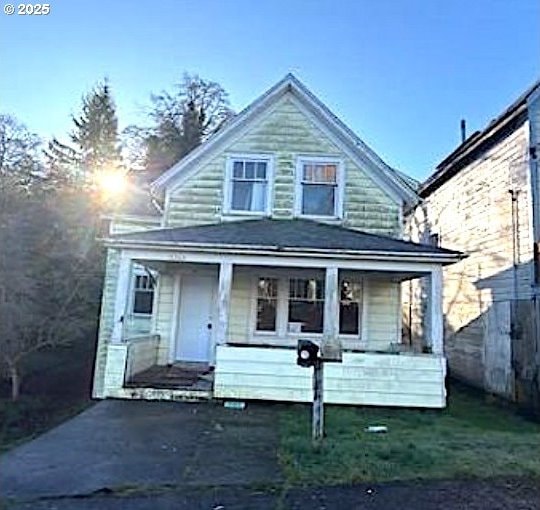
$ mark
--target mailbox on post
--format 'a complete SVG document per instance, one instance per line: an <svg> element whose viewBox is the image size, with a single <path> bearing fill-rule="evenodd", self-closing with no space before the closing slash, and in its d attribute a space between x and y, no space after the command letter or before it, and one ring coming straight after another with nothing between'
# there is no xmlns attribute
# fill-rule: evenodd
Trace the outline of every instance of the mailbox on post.
<svg viewBox="0 0 540 510"><path fill-rule="evenodd" d="M324 436L323 377L323 367L325 362L342 362L342 346L338 339L325 339L319 344L313 341L304 339L299 339L297 347L297 364L302 367L313 367L313 401L312 424L312 439L317 444Z"/></svg>
<svg viewBox="0 0 540 510"><path fill-rule="evenodd" d="M297 365L304 367L308 367L315 366L319 359L319 346L315 343L309 340L298 340L297 351Z"/></svg>

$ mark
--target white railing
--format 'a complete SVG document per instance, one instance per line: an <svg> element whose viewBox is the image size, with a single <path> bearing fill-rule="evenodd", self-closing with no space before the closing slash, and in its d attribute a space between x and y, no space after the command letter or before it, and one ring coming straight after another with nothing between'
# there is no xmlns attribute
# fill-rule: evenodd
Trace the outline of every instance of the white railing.
<svg viewBox="0 0 540 510"><path fill-rule="evenodd" d="M160 336L156 334L150 335L142 335L126 339L127 348L125 369L124 378L124 382L128 382L137 374L157 364Z"/></svg>

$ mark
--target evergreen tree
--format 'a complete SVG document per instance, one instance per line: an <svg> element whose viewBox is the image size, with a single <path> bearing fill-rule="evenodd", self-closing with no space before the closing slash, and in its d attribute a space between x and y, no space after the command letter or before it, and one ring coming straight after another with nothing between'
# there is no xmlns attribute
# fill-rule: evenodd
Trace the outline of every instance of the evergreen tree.
<svg viewBox="0 0 540 510"><path fill-rule="evenodd" d="M72 117L74 127L70 135L70 143L63 143L55 138L50 142L49 147L46 153L51 172L60 178L68 178L87 183L97 174L104 171L121 167L121 157L116 110L109 83L105 81L96 85L82 100L81 114Z"/></svg>

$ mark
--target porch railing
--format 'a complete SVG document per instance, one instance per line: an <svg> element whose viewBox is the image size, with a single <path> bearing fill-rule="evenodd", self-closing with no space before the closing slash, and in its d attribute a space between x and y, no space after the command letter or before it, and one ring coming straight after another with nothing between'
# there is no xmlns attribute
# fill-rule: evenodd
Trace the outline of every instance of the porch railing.
<svg viewBox="0 0 540 510"><path fill-rule="evenodd" d="M156 334L152 335L146 335L138 336L126 339L127 348L124 378L124 383L130 382L135 375L157 364L160 336Z"/></svg>

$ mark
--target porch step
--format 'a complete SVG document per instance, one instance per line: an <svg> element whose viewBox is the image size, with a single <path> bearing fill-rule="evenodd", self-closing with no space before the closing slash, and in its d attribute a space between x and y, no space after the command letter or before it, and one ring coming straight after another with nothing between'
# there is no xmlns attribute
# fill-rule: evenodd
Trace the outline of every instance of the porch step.
<svg viewBox="0 0 540 510"><path fill-rule="evenodd" d="M125 388L149 388L163 390L170 390L181 391L204 395L211 394L213 383L213 372L208 365L201 364L179 365L174 365L160 366L156 365L135 375L132 379L125 384Z"/></svg>

